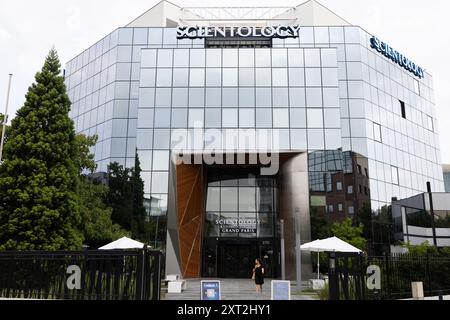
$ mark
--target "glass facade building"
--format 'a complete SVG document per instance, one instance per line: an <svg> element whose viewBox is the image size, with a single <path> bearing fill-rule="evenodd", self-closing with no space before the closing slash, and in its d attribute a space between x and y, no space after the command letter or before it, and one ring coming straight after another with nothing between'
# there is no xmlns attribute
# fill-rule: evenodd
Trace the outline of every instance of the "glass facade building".
<svg viewBox="0 0 450 320"><path fill-rule="evenodd" d="M292 24L300 24L299 37L250 40L240 38L178 39L176 27L200 21L205 25L212 24L211 17L202 17L200 11L191 10L192 19L187 19L175 5L162 2L158 6L165 7L166 21L155 28L152 10L125 27L116 30L66 64L66 82L72 105L71 115L78 133L99 136L98 142L93 151L99 172L105 172L112 161L131 168L139 155L147 199L158 199L158 214L174 216L180 209L176 169L173 159L174 150L187 150L191 153L210 151L231 154L270 151L280 154L307 154L309 197L307 206L336 218L354 215L366 203L375 211L391 203L392 198L408 198L426 191L426 182L430 182L434 192L443 192L444 188L432 77L427 72L422 79L371 47L372 35L360 27L352 25L320 5L310 25L302 25L302 15L309 15L316 2L309 1L288 14L300 15L295 22L279 13L266 21L264 25ZM277 191L279 178L245 178L237 168L236 177L230 177L226 168L218 169L203 168L204 179L203 232L200 248L208 248L208 239L233 238L270 238L267 244L260 244L258 254L271 251L274 260L278 261L276 241L278 234L280 196ZM221 234L217 221L238 222L227 229L239 228L241 216L251 222L250 233ZM216 277L220 268L208 266L208 257L222 256L219 249L212 254L203 254L197 273ZM174 249L182 275L186 266L179 249ZM177 246L171 242L180 241L172 237L167 246ZM274 261L274 277L280 274ZM271 207L271 218L265 215ZM206 134L196 136L198 130ZM214 138L207 136L212 131Z"/></svg>

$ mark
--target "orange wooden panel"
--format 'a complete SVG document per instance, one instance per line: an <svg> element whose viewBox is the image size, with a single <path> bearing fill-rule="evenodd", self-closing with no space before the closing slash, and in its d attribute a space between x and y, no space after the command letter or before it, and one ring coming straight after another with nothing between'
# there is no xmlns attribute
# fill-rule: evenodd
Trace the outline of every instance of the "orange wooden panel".
<svg viewBox="0 0 450 320"><path fill-rule="evenodd" d="M177 199L178 209L177 216L179 235L181 260L183 277L188 278L199 277L201 272L201 250L204 213L203 203L204 203L203 173L201 165L182 165L177 166Z"/></svg>

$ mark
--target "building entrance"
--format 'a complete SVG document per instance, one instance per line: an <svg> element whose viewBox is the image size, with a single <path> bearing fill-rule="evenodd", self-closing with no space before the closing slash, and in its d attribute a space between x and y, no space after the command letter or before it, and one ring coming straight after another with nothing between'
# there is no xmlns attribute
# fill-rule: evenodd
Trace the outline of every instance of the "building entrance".
<svg viewBox="0 0 450 320"><path fill-rule="evenodd" d="M257 246L248 244L227 244L218 246L218 276L221 278L251 278L255 260L259 255Z"/></svg>

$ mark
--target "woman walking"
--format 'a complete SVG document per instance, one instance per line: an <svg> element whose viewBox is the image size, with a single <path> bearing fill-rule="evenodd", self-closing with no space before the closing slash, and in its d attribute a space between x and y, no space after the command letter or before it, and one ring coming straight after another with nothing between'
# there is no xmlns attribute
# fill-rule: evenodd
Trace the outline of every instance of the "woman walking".
<svg viewBox="0 0 450 320"><path fill-rule="evenodd" d="M262 267L262 263L261 259L256 259L255 263L255 267L253 270L253 278L255 281L256 289L256 293L262 293L262 287L264 283L264 275L265 271L263 265Z"/></svg>

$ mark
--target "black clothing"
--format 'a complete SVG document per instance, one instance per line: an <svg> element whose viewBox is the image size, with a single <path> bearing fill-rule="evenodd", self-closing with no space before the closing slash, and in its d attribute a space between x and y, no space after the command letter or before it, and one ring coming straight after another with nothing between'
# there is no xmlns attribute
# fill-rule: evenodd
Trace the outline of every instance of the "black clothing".
<svg viewBox="0 0 450 320"><path fill-rule="evenodd" d="M261 266L257 267L256 266L254 273L255 271L255 283L256 285L260 285L264 284L264 280L263 267Z"/></svg>

